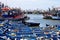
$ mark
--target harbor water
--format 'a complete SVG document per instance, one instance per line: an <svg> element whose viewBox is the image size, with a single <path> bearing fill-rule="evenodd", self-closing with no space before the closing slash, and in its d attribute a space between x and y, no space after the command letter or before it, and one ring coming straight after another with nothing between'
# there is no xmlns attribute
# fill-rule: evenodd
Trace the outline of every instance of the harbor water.
<svg viewBox="0 0 60 40"><path fill-rule="evenodd" d="M40 27L30 27L27 25L25 25L21 22L23 21L12 21L6 20L2 22L1 21L0 28L0 36L1 36L0 40L2 39L13 40L50 40L51 39L56 40L54 39L58 40L59 39L60 40L60 33L59 35L60 31L60 28L59 23L60 25L60 20L51 20L43 19L43 16L39 14L40 15L36 14L26 14L29 18L30 16L30 20L27 20L27 21L40 23ZM50 26L50 28L45 26L47 25L45 24L56 25L58 26L56 27L55 25L54 27ZM4 37L5 35L5 38L2 38L2 35ZM43 27L44 27L44 28L43 29ZM55 38L55 36L56 36L56 37Z"/></svg>
<svg viewBox="0 0 60 40"><path fill-rule="evenodd" d="M46 24L53 25L60 25L60 20L55 20L47 19L43 19L43 15L41 14L26 14L29 18L30 16L30 20L27 21L37 22L40 23L40 27L46 27Z"/></svg>

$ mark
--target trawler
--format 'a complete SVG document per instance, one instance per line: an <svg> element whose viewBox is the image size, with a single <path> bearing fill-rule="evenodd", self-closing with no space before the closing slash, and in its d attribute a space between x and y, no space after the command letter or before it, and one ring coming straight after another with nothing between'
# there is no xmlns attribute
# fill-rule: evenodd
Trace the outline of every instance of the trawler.
<svg viewBox="0 0 60 40"><path fill-rule="evenodd" d="M0 20L10 19L8 20L12 19L10 20L23 20L28 17L23 13L21 9L17 8L11 8L7 6L1 7L3 5L0 5L0 11L1 9L0 16Z"/></svg>
<svg viewBox="0 0 60 40"><path fill-rule="evenodd" d="M49 14L44 15L43 19L51 19L56 20L60 20L60 10L59 12L52 14L49 15Z"/></svg>

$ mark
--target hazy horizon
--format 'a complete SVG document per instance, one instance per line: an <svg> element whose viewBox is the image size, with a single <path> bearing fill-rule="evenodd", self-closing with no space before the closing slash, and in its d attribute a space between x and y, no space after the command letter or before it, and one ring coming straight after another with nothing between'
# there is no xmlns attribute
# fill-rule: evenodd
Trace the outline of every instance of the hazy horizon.
<svg viewBox="0 0 60 40"><path fill-rule="evenodd" d="M9 6L10 7L18 7L19 8L20 7L25 10L28 9L26 10L30 9L33 10L38 8L39 9L45 9L52 8L52 6L56 7L60 7L60 0L0 0L0 2L4 3L4 4Z"/></svg>

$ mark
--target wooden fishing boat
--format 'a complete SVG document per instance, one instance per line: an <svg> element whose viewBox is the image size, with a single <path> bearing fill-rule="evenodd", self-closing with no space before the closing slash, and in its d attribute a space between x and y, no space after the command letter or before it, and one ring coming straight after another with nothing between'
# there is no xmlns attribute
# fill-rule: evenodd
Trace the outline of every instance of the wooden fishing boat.
<svg viewBox="0 0 60 40"><path fill-rule="evenodd" d="M40 25L41 24L37 22L25 21L23 23L29 26L34 26L32 27L36 26L36 27Z"/></svg>

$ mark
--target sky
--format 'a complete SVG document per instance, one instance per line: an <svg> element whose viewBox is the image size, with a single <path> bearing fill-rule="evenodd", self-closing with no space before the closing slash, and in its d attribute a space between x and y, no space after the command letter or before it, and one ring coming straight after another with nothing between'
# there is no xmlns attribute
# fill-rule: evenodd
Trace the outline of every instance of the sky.
<svg viewBox="0 0 60 40"><path fill-rule="evenodd" d="M60 7L60 0L0 0L0 2L4 3L4 4L9 6L12 7L16 7L21 8L26 10L27 8L27 10L30 9L32 10L37 9L46 9L54 7Z"/></svg>

